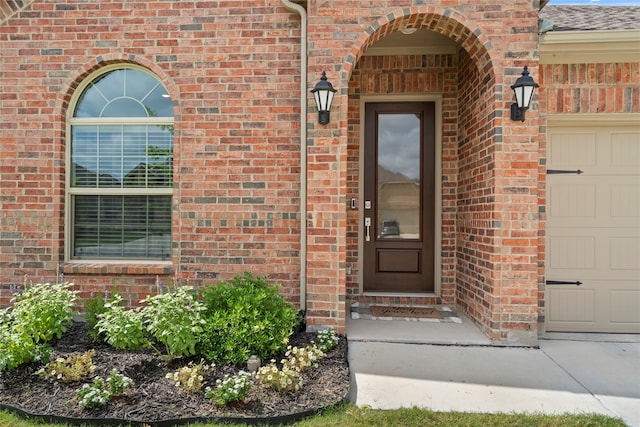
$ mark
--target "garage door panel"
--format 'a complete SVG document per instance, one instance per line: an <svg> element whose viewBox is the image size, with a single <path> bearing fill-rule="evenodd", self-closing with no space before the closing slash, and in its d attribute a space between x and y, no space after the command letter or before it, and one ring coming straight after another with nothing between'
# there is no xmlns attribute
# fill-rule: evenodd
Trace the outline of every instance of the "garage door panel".
<svg viewBox="0 0 640 427"><path fill-rule="evenodd" d="M640 135L636 132L612 132L610 137L611 143L610 147L611 155L611 165L615 167L628 167L637 172L637 171L640 166Z"/></svg>
<svg viewBox="0 0 640 427"><path fill-rule="evenodd" d="M635 220L640 217L640 184L631 183L629 184L622 184L611 186L610 191L611 196L610 211L610 217L623 219L628 218Z"/></svg>
<svg viewBox="0 0 640 427"><path fill-rule="evenodd" d="M583 167L596 165L596 136L594 132L577 132L573 131L565 132L560 131L549 134L548 164L553 165L553 169L564 167L570 168L579 166Z"/></svg>
<svg viewBox="0 0 640 427"><path fill-rule="evenodd" d="M558 236L549 239L549 258L550 268L557 272L554 277L566 274L579 274L584 270L594 270L596 258L596 243L594 237L582 236Z"/></svg>
<svg viewBox="0 0 640 427"><path fill-rule="evenodd" d="M547 294L549 303L547 307L547 322L554 327L548 330L567 332L605 332L640 333L640 292L635 283L625 282L591 280L579 286L561 286L547 287Z"/></svg>
<svg viewBox="0 0 640 427"><path fill-rule="evenodd" d="M635 331L637 328L637 324L640 323L640 310L637 309L640 307L640 290L634 289L621 289L619 290L612 290L610 293L610 304L609 309L611 313L611 322L615 324L625 324L634 330L632 326L636 325Z"/></svg>
<svg viewBox="0 0 640 427"><path fill-rule="evenodd" d="M640 260L640 237L631 235L627 237L609 237L609 257L610 261L609 265L611 270L622 270L630 272L638 272L638 276L640 279L640 263L637 261Z"/></svg>
<svg viewBox="0 0 640 427"><path fill-rule="evenodd" d="M549 321L560 324L574 323L581 324L593 324L595 321L595 289L580 289L550 288L548 291L548 297L551 302L547 308L547 316Z"/></svg>
<svg viewBox="0 0 640 427"><path fill-rule="evenodd" d="M578 280L583 281L587 278L603 280L608 279L622 280L629 279L640 281L640 236L635 228L585 228L577 227L573 228L548 229L546 273L547 278L555 280Z"/></svg>
<svg viewBox="0 0 640 427"><path fill-rule="evenodd" d="M553 127L549 129L547 169L565 172L547 175L547 228L546 279L551 281L582 282L580 286L547 284L545 298L546 328L551 331L640 333L640 126L629 126L608 127L603 126ZM578 170L582 173L565 173Z"/></svg>
<svg viewBox="0 0 640 427"><path fill-rule="evenodd" d="M550 191L551 203L550 215L558 219L563 218L586 218L593 219L596 215L596 192L597 186L593 184L576 185L572 183L555 185Z"/></svg>
<svg viewBox="0 0 640 427"><path fill-rule="evenodd" d="M640 176L588 176L583 176L548 176L548 220L551 227L561 228L588 227L616 228L621 227L638 227L640 215Z"/></svg>

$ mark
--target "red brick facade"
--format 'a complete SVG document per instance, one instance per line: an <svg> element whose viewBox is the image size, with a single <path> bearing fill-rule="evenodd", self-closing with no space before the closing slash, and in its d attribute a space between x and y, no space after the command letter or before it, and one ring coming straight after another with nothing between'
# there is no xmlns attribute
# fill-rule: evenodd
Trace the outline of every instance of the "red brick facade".
<svg viewBox="0 0 640 427"><path fill-rule="evenodd" d="M513 98L510 87L526 64L542 85L559 76L555 67L538 69L537 1L444 0L427 3L415 0L334 0L305 2L308 16L308 78L310 89L324 69L337 91L329 125L320 126L312 104L303 117L307 122L307 199L301 201L300 98L310 94L300 93L301 17L283 7L280 0L249 0L168 2L157 0L84 2L36 0L0 25L1 131L0 304L7 305L11 286L27 281L54 281L60 272L82 289L84 298L116 284L132 303L155 290L156 275L184 284L201 285L249 270L282 283L285 296L297 304L300 300L301 221L307 221L306 307L309 325L329 325L344 331L348 300L379 300L409 303L442 302L459 306L494 339L533 342L537 333L539 287L544 240L539 208L544 201L540 162L544 124L534 106L524 123L507 119ZM145 66L165 85L175 105L175 138L172 261L164 264L80 263L65 259L65 160L69 109L76 89L92 72L117 62ZM438 295L417 298L399 297L370 298L359 294L359 213L346 208L348 198L357 197L359 185L360 95L415 94L440 96L442 108L441 151L441 204L440 290ZM406 26L429 29L452 39L460 46L460 55L362 57L369 45ZM637 93L637 68L611 67L612 76L629 72L636 89L596 89L596 94L547 92L550 110L614 103L624 108ZM307 215L301 218L301 203L306 203Z"/></svg>
<svg viewBox="0 0 640 427"><path fill-rule="evenodd" d="M566 113L635 113L640 112L640 64L636 62L626 63L568 64L548 64L541 66L540 79L545 88L545 109L549 114Z"/></svg>

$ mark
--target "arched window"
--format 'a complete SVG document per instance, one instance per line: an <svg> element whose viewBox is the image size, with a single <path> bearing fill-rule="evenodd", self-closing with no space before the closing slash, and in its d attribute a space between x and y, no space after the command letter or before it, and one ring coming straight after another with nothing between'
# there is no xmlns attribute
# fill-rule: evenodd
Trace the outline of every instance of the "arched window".
<svg viewBox="0 0 640 427"><path fill-rule="evenodd" d="M173 104L166 89L155 76L139 68L111 68L89 78L76 101L70 121L70 141L68 153L67 186L69 201L67 212L67 258L73 260L165 260L171 258L171 207L173 180Z"/></svg>

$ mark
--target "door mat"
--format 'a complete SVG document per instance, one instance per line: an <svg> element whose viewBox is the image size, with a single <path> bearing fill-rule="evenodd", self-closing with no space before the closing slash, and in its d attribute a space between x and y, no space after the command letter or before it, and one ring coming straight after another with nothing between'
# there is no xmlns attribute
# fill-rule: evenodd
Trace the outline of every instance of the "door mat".
<svg viewBox="0 0 640 427"><path fill-rule="evenodd" d="M423 321L430 322L439 322L462 323L462 320L448 306L409 306L387 305L377 304L373 305L357 303L351 304L351 319L387 320Z"/></svg>
<svg viewBox="0 0 640 427"><path fill-rule="evenodd" d="M441 313L434 307L416 307L394 306L386 306L374 305L369 307L372 317L394 317L421 318L442 319L443 317Z"/></svg>

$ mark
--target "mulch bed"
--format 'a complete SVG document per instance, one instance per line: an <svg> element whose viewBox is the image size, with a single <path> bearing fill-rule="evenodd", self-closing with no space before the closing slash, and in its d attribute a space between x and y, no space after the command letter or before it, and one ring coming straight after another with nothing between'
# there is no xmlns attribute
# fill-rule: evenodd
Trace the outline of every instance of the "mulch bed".
<svg viewBox="0 0 640 427"><path fill-rule="evenodd" d="M95 375L106 378L113 368L133 379L134 385L120 397L115 397L103 408L82 409L77 403L76 391L82 384L66 384L45 379L35 373L42 366L34 363L24 365L11 371L0 373L0 406L16 408L31 414L58 417L105 420L112 419L131 421L138 424L167 425L166 420L223 419L246 418L248 424L252 419L262 421L295 419L297 414L308 414L346 399L349 391L349 370L347 358L347 343L345 337L340 337L338 346L329 352L319 363L319 367L303 372L303 387L296 393L281 393L255 384L247 400L241 403L220 407L205 397L203 393L192 394L181 391L165 375L178 369L192 360L197 363L200 359L179 359L167 364L163 358L150 351L127 351L117 350L105 344L92 341L83 322L75 322L55 344L51 359L82 353L94 348L93 362L96 367ZM217 366L206 374L206 384L214 388L216 379L228 374L232 375L247 367ZM297 332L290 338L291 346L304 347L317 337L315 333ZM274 358L279 361L284 355Z"/></svg>

